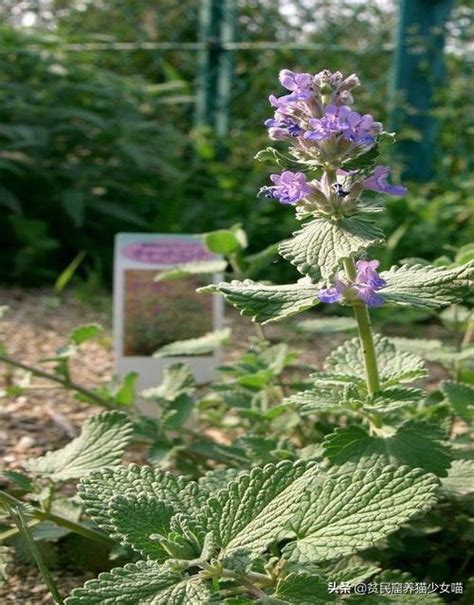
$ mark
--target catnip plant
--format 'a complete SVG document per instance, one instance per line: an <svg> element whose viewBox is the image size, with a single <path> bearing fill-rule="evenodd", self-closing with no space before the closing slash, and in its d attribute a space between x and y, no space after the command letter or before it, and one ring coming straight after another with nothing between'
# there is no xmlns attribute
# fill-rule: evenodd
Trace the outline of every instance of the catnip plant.
<svg viewBox="0 0 474 605"><path fill-rule="evenodd" d="M444 603L438 594L403 593L403 600L381 594L358 596L349 588L364 582L414 584L416 578L390 567L390 558L385 555L393 534L414 528L423 531L423 516L445 498L462 512L462 498L472 490L468 476L473 464L462 442L451 452L446 429L453 416L443 417L443 427L426 421L426 392L413 382L427 376L423 360L411 351L398 349L390 339L373 333L369 314L384 305L411 306L429 310L459 302L472 282L473 263L442 267L410 263L383 271L369 252L371 246L383 244L384 236L375 219L384 209L379 194L404 195L405 187L389 183L390 168L376 162L383 147L394 140L372 116L353 111L352 90L359 84L358 77L323 71L315 75L284 70L279 75L286 94L269 97L275 115L266 122L271 139L288 145L287 152L271 147L258 154L258 160L273 161L282 169L260 193L294 210L303 227L279 245L279 253L303 275L295 284L275 285L243 279L206 287L207 291L221 292L231 304L260 324L278 321L321 304L352 307L359 335L341 345L329 355L322 370L310 375L306 389L284 395L277 407L295 409L309 423L318 414L344 415L349 420L323 437L312 449L293 447L289 459L262 464L212 468L195 481L155 466L130 465L94 470L80 480L79 491L86 512L100 530L134 554L134 561L101 574L67 596L66 605L118 604L191 605L218 603L241 605L254 602L273 604L382 603ZM275 380L280 371L274 370L264 387L275 394ZM242 366L248 383L248 357ZM257 375L262 360L253 360ZM225 398L229 385L220 385Z"/></svg>

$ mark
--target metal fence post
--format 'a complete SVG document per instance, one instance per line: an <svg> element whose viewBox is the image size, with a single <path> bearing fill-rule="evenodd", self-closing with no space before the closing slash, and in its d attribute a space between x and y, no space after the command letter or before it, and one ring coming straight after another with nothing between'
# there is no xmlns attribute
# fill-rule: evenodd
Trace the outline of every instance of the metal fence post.
<svg viewBox="0 0 474 605"><path fill-rule="evenodd" d="M228 128L228 107L230 95L232 76L232 60L231 53L225 49L224 44L233 40L233 29L232 0L201 0L200 25L200 40L205 46L200 52L197 85L195 122L197 126L210 126L219 136L224 136Z"/></svg>
<svg viewBox="0 0 474 605"><path fill-rule="evenodd" d="M416 138L401 140L397 147L404 164L404 178L427 182L433 176L434 162L436 155L436 120L432 114L435 103L434 97L439 87L443 85L445 78L443 54L445 37L444 26L453 4L453 0L399 0L399 17L397 46L394 53L389 95L391 104L390 126L392 130L404 131Z"/></svg>

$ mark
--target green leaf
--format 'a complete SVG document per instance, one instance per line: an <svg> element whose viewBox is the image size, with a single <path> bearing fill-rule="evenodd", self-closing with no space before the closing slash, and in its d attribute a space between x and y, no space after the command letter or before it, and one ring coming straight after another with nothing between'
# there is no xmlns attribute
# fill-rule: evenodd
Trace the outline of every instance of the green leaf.
<svg viewBox="0 0 474 605"><path fill-rule="evenodd" d="M184 356L205 355L213 352L219 347L228 341L231 332L229 328L224 328L210 332L201 337L172 342L172 343L165 345L156 351L152 356L161 358L163 357Z"/></svg>
<svg viewBox="0 0 474 605"><path fill-rule="evenodd" d="M301 414L308 414L333 411L343 411L341 403L345 400L344 393L332 386L317 385L315 388L295 393L283 399L282 404L287 405L299 406Z"/></svg>
<svg viewBox="0 0 474 605"><path fill-rule="evenodd" d="M411 352L398 350L389 339L380 335L374 335L374 343L378 366L381 387L385 388L402 382L409 382L427 375L423 360ZM315 374L311 376L318 381L329 382L343 382L361 384L365 384L365 363L359 339L355 338L345 342L331 353L324 364L324 372Z"/></svg>
<svg viewBox="0 0 474 605"><path fill-rule="evenodd" d="M115 526L110 512L109 505L113 498L118 496L149 497L154 498L173 508L175 512L189 513L198 510L202 503L199 497L197 484L167 472L148 466L140 466L133 464L126 467L120 467L116 469L106 469L92 473L87 477L81 480L78 489L88 513L95 522L109 533L113 534Z"/></svg>
<svg viewBox="0 0 474 605"><path fill-rule="evenodd" d="M207 274L220 273L226 269L227 265L227 261L218 259L214 260L206 261L199 261L178 265L169 270L163 271L157 274L154 279L155 282L159 282L167 280L177 279L197 274Z"/></svg>
<svg viewBox="0 0 474 605"><path fill-rule="evenodd" d="M332 333L349 331L357 329L357 323L353 318L347 317L322 317L314 319L310 319L297 322L296 326L300 331L319 334L332 334Z"/></svg>
<svg viewBox="0 0 474 605"><path fill-rule="evenodd" d="M270 464L262 468L254 468L248 473L243 473L215 496L210 498L200 514L202 521L213 534L218 545L224 549L223 556L243 552L249 555L257 555L263 551L271 541L275 539L281 529L298 508L298 504L305 487L316 472L316 468L309 463L284 461L276 465Z"/></svg>
<svg viewBox="0 0 474 605"><path fill-rule="evenodd" d="M319 281L320 275L326 279L336 270L342 259L366 250L369 246L383 241L383 233L374 222L358 216L331 221L327 219L318 218L304 225L300 231L294 233L293 238L282 242L278 248L281 256L295 265L299 272Z"/></svg>
<svg viewBox="0 0 474 605"><path fill-rule="evenodd" d="M49 452L44 456L37 459L29 459L26 464L27 469L32 472L48 476L55 481L62 481L82 477L93 471L109 466L115 466L120 464L124 450L130 442L133 430L132 424L127 415L113 411L93 416L84 423L80 436L61 449L53 452Z"/></svg>
<svg viewBox="0 0 474 605"><path fill-rule="evenodd" d="M239 252L247 247L247 242L245 232L237 226L233 229L221 229L201 235L206 246L211 252L225 256L228 256Z"/></svg>
<svg viewBox="0 0 474 605"><path fill-rule="evenodd" d="M251 316L252 320L264 324L280 320L289 317L319 304L317 296L320 289L313 284L309 280L303 279L294 284L284 285L270 285L257 283L251 280L226 282L201 288L200 291L215 292L221 292L227 300L239 310L242 315Z"/></svg>
<svg viewBox="0 0 474 605"><path fill-rule="evenodd" d="M65 605L116 605L120 603L128 605L191 605L198 605L207 603L210 595L205 583L197 576L184 576L152 561L140 561L136 563L131 563L122 568L117 568L99 575L98 579L90 580L81 588L75 589L65 601Z"/></svg>
<svg viewBox="0 0 474 605"><path fill-rule="evenodd" d="M276 589L272 597L278 599L277 604L300 605L325 605L334 601L335 597L328 592L328 580L318 575L313 575L308 572L291 572L283 579L278 582Z"/></svg>
<svg viewBox="0 0 474 605"><path fill-rule="evenodd" d="M139 376L137 372L128 372L124 377L121 384L116 393L113 397L113 399L116 404L128 406L134 404L136 391L135 387Z"/></svg>
<svg viewBox="0 0 474 605"><path fill-rule="evenodd" d="M409 405L418 403L425 397L425 393L420 389L411 388L391 387L378 392L372 396L367 398L362 402L363 404L364 410L371 412L379 412L388 413L406 405Z"/></svg>
<svg viewBox="0 0 474 605"><path fill-rule="evenodd" d="M103 332L103 327L96 323L91 324L86 324L73 329L68 339L74 343L74 344L79 345L91 339L95 338Z"/></svg>
<svg viewBox="0 0 474 605"><path fill-rule="evenodd" d="M350 554L373 545L380 540L395 531L410 518L428 509L434 503L434 493L438 486L436 478L419 469L410 469L406 467L385 467L377 466L369 470L366 469L349 473L341 468L341 474L327 479L322 486L311 486L305 493L305 497L299 503L298 512L290 522L296 539L283 547L283 555L292 562L302 564L327 560Z"/></svg>
<svg viewBox="0 0 474 605"><path fill-rule="evenodd" d="M114 527L114 537L119 538L122 544L131 547L145 557L149 557L159 562L163 562L170 556L159 541L151 539L154 534L167 535L170 530L170 523L175 511L173 507L154 497L143 495L134 497L119 495L112 498L108 504L110 518Z"/></svg>
<svg viewBox="0 0 474 605"><path fill-rule="evenodd" d="M442 489L452 494L458 496L464 496L474 492L474 460L462 460L454 460L446 478L442 478Z"/></svg>
<svg viewBox="0 0 474 605"><path fill-rule="evenodd" d="M388 271L381 273L381 277L386 281L386 286L379 291L386 302L404 306L411 306L428 309L440 307L461 301L463 296L472 288L474 276L474 261L465 265L449 268L415 265L403 265L399 267L393 267Z"/></svg>
<svg viewBox="0 0 474 605"><path fill-rule="evenodd" d="M173 401L183 394L190 394L194 389L194 378L189 367L186 364L176 363L165 368L161 385L142 391L141 395L148 399L163 399L169 402Z"/></svg>
<svg viewBox="0 0 474 605"><path fill-rule="evenodd" d="M469 423L474 419L474 387L462 383L444 380L440 385L440 389L443 394L451 406L455 414L464 420Z"/></svg>
<svg viewBox="0 0 474 605"><path fill-rule="evenodd" d="M400 427L391 435L386 437L372 436L362 427L354 425L347 428L338 428L332 433L326 436L323 441L323 447L325 455L333 464L340 465L350 462L359 466L369 468L379 462L383 464L406 465L413 468L422 468L439 476L446 476L451 463L451 455L446 442L447 436L443 430L436 425L422 422L410 421Z"/></svg>

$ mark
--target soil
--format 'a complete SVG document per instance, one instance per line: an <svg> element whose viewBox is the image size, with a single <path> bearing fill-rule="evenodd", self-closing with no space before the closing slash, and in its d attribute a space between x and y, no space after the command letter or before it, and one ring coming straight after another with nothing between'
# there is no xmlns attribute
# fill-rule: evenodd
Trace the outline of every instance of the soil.
<svg viewBox="0 0 474 605"><path fill-rule="evenodd" d="M55 354L56 349L64 344L64 338L75 326L96 321L104 326L104 333L99 339L82 344L82 355L72 360L72 377L75 382L90 387L110 381L113 373L111 325L107 299L99 306L82 302L72 294L62 295L61 301L47 290L0 289L0 306L5 305L9 308L0 324L0 341L7 345L9 355L25 363L48 369L48 362L41 361ZM103 409L76 401L73 394L41 378L33 378L26 391L18 396L7 396L3 390L12 380L12 369L0 363L0 470L21 470L25 460L61 447L77 434L86 417ZM36 567L16 560L5 585L0 588L0 604L49 604L53 602ZM330 350L347 337L339 334L318 337L314 346L314 338L295 337L295 331L288 325L266 327L266 333L270 340L282 339L291 342L292 348L301 354L297 362L317 367ZM242 317L232 309L226 308L226 323L232 330L232 350L226 348L224 362L230 362L249 346L255 335L254 327L248 319ZM90 576L67 570L51 571L64 595L68 594L72 588L80 585ZM16 371L16 379L21 378L24 372ZM3 480L0 473L0 489Z"/></svg>

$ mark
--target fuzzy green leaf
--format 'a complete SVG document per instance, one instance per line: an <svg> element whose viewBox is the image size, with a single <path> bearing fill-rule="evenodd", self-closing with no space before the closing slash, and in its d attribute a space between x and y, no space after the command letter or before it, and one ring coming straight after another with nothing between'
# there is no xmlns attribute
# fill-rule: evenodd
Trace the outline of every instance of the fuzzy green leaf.
<svg viewBox="0 0 474 605"><path fill-rule="evenodd" d="M378 366L381 387L385 388L402 382L409 382L427 375L423 360L411 352L398 350L389 339L380 335L374 335L374 343ZM324 372L312 375L318 382L344 382L365 385L365 366L363 354L358 337L345 342L331 353L324 364Z"/></svg>
<svg viewBox="0 0 474 605"><path fill-rule="evenodd" d="M411 388L391 387L378 392L362 401L364 409L369 412L379 412L388 413L404 406L418 403L425 397L425 393L421 389Z"/></svg>
<svg viewBox="0 0 474 605"><path fill-rule="evenodd" d="M93 416L84 423L80 436L72 441L62 449L48 453L43 457L28 460L26 466L29 471L51 477L55 481L60 481L79 478L99 469L120 464L124 450L130 442L133 430L132 423L126 414L113 411Z"/></svg>
<svg viewBox="0 0 474 605"><path fill-rule="evenodd" d="M450 381L443 381L440 386L441 391L451 406L455 414L469 423L474 419L474 388L466 384Z"/></svg>
<svg viewBox="0 0 474 605"><path fill-rule="evenodd" d="M347 428L339 428L324 438L323 443L324 454L332 463L339 465L351 462L359 466L370 468L375 463L407 465L413 468L422 468L439 476L446 476L451 462L451 455L446 442L447 436L443 430L436 425L420 422L410 421L401 426L394 434L388 437L371 436L364 428L354 425Z"/></svg>
<svg viewBox="0 0 474 605"><path fill-rule="evenodd" d="M263 324L280 320L291 316L315 306L319 303L317 296L319 289L308 280L299 280L296 284L282 285L273 285L261 284L250 280L240 281L235 280L214 285L199 289L200 291L215 292L221 292L227 300L239 310L242 315L251 316L252 320Z"/></svg>
<svg viewBox="0 0 474 605"><path fill-rule="evenodd" d="M328 581L320 576L302 572L291 572L283 579L278 582L275 592L272 596L277 599L276 603L283 605L327 605L335 600L335 596L328 592Z"/></svg>
<svg viewBox="0 0 474 605"><path fill-rule="evenodd" d="M122 544L130 546L144 556L163 563L170 556L158 540L152 540L151 535L158 534L164 536L170 532L170 522L175 512L173 508L155 497L145 496L132 497L114 496L108 504L109 513L114 527L114 536L121 539Z"/></svg>
<svg viewBox="0 0 474 605"><path fill-rule="evenodd" d="M442 480L442 489L450 493L459 496L463 496L474 492L474 460L466 460L462 459L453 461L447 477Z"/></svg>
<svg viewBox="0 0 474 605"><path fill-rule="evenodd" d="M228 487L209 499L200 516L209 531L213 533L218 545L224 549L223 556L240 552L257 555L264 550L298 508L298 504L305 487L317 472L314 466L301 462L293 463L285 460L277 465L270 464L262 468L254 468L248 473L243 474L229 484Z"/></svg>
<svg viewBox="0 0 474 605"><path fill-rule="evenodd" d="M383 241L383 233L374 222L359 216L355 216L334 221L318 218L304 225L300 231L294 233L293 238L280 243L279 250L281 256L295 265L299 272L319 281L320 274L323 278L329 277L337 268L342 258L348 257L352 254L356 254L374 244Z"/></svg>
<svg viewBox="0 0 474 605"><path fill-rule="evenodd" d="M230 336L230 328L218 330L208 333L201 337L172 342L172 343L165 345L156 351L152 356L156 357L191 356L208 354L214 352L218 347L227 342Z"/></svg>
<svg viewBox="0 0 474 605"><path fill-rule="evenodd" d="M144 497L148 496L156 499L172 507L175 512L189 513L198 509L202 503L199 499L199 493L197 484L186 479L148 466L139 466L134 463L126 467L120 467L116 469L106 469L92 474L80 482L79 491L88 513L97 524L109 533L113 534L115 527L109 507L110 503L114 497L121 496Z"/></svg>
<svg viewBox="0 0 474 605"><path fill-rule="evenodd" d="M385 301L404 306L411 306L428 309L440 307L461 301L463 296L473 284L474 274L474 261L465 265L450 268L416 265L403 265L399 267L393 267L388 271L381 273L381 277L386 281L386 286L379 291Z"/></svg>
<svg viewBox="0 0 474 605"><path fill-rule="evenodd" d="M331 334L337 332L351 331L357 329L357 323L353 318L347 317L322 317L314 319L310 319L297 322L296 326L300 331L319 334Z"/></svg>
<svg viewBox="0 0 474 605"><path fill-rule="evenodd" d="M298 513L292 518L291 524L296 540L283 547L283 555L293 562L301 564L322 561L350 554L370 546L397 530L403 523L417 514L426 510L434 503L434 493L438 486L436 478L419 469L410 469L406 467L385 467L377 466L372 469L353 472L342 472L337 476L328 478L322 486L312 486L307 491L304 499L300 501Z"/></svg>
<svg viewBox="0 0 474 605"><path fill-rule="evenodd" d="M81 588L77 588L65 601L65 605L116 605L120 603L128 605L191 605L198 605L207 603L209 598L209 592L204 582L196 576L186 577L152 561L140 561L136 563L131 563L122 568L116 568L109 572L101 573L97 579L90 580Z"/></svg>

